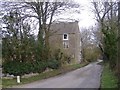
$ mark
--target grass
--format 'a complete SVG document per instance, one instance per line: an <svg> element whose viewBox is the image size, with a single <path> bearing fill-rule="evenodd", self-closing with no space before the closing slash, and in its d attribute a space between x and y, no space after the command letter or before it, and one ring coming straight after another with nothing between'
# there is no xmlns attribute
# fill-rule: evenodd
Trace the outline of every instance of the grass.
<svg viewBox="0 0 120 90"><path fill-rule="evenodd" d="M76 64L65 66L59 69L47 72L39 74L40 75L30 77L28 78L21 78L21 83L20 84L16 83L16 78L12 79L2 79L2 88L7 88L17 85L25 84L30 83L35 81L44 79L58 75L63 74L70 71L80 68L88 64L89 63L83 63L81 64Z"/></svg>
<svg viewBox="0 0 120 90"><path fill-rule="evenodd" d="M105 64L104 67L101 80L101 88L104 88L102 89L107 88L117 88L117 82L118 82L117 78L114 73L114 72L109 69L109 65L107 64Z"/></svg>

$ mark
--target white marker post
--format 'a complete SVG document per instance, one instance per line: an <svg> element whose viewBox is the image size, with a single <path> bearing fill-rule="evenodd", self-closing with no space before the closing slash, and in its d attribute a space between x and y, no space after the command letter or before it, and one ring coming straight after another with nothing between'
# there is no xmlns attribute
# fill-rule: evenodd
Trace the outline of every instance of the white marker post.
<svg viewBox="0 0 120 90"><path fill-rule="evenodd" d="M17 83L20 83L20 76L17 76Z"/></svg>

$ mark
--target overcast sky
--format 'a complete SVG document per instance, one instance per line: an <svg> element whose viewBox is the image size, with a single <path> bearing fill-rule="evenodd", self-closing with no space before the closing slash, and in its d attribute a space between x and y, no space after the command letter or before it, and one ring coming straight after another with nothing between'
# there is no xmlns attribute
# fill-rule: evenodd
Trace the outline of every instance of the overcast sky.
<svg viewBox="0 0 120 90"><path fill-rule="evenodd" d="M69 16L68 13L63 16L63 15L60 17L64 17L68 18L67 17L71 18L75 19L74 18L78 20L79 22L79 27L82 28L89 28L90 26L94 26L95 25L95 21L94 18L93 20L94 16L93 12L91 12L91 8L92 6L90 0L72 0L75 1L75 2L80 4L80 8L78 9L80 9L80 13L79 14L69 13ZM68 12L70 11L72 10L68 10Z"/></svg>
<svg viewBox="0 0 120 90"><path fill-rule="evenodd" d="M70 9L71 10L66 10L68 11L63 14L59 15L59 18L58 15L56 18L55 16L55 20L57 17L58 19L61 18L66 18L64 19L68 18L68 20L71 19L75 19L79 21L79 27L82 28L89 28L90 26L94 26L95 24L94 13L92 11L92 5L90 1L91 0L72 0L74 1L79 4L80 4L80 9L79 7L80 13L72 13L74 12L70 13L72 10Z"/></svg>
<svg viewBox="0 0 120 90"><path fill-rule="evenodd" d="M87 28L91 26L95 25L94 13L92 11L92 5L90 1L91 0L74 0L79 3L80 3L82 9L80 14L79 15L80 18L79 23L79 27L86 27Z"/></svg>

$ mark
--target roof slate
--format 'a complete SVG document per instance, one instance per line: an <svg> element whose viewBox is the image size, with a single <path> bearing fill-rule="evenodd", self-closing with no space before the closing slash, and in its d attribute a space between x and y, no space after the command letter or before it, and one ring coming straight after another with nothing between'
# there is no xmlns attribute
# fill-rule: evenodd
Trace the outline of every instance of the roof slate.
<svg viewBox="0 0 120 90"><path fill-rule="evenodd" d="M61 22L59 23L53 23L51 26L51 31L56 32L56 34L60 34L67 33L71 34L76 33L80 33L79 29L78 22Z"/></svg>

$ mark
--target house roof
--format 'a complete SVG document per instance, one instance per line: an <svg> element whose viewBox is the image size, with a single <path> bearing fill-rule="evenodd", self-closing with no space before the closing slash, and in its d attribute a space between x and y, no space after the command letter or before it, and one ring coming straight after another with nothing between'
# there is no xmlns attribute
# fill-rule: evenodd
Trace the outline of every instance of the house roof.
<svg viewBox="0 0 120 90"><path fill-rule="evenodd" d="M81 32L79 30L78 22L76 21L74 22L65 22L53 23L51 26L51 31L56 32L56 34L58 34L69 33L70 34L77 33Z"/></svg>

